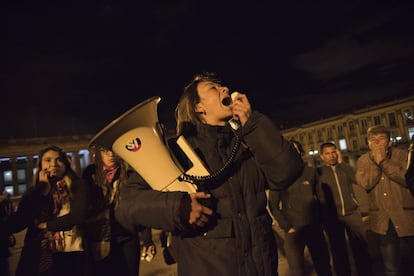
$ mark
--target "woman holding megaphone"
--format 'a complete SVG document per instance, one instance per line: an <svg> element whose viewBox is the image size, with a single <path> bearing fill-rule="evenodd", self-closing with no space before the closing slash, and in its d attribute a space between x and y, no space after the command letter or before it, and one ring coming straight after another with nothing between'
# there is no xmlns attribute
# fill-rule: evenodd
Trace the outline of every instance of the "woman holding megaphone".
<svg viewBox="0 0 414 276"><path fill-rule="evenodd" d="M131 231L136 231L145 226L163 229L172 233L172 245L179 275L261 275L277 275L278 257L272 227L272 220L266 209L267 203L266 190L282 190L299 175L303 167L303 161L290 142L284 139L272 121L263 114L253 110L246 94L240 93L231 94L229 88L221 84L215 74L206 73L198 75L186 86L176 109L177 137L183 136L202 161L209 172L209 176L184 175L180 180L194 183L197 187L197 192L163 191L152 191L139 175L132 173L129 177L129 182L121 191L120 203L115 212L117 219L123 226ZM161 175L163 169L162 164L157 164Z"/></svg>

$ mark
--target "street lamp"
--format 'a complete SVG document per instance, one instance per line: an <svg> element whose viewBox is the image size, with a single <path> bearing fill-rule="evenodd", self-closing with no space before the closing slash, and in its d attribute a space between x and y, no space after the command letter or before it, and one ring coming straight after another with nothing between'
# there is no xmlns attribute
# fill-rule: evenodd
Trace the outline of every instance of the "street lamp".
<svg viewBox="0 0 414 276"><path fill-rule="evenodd" d="M313 147L309 152L309 154L312 158L313 162L313 166L315 167L317 166L316 161L316 157L318 154L318 150L314 150Z"/></svg>

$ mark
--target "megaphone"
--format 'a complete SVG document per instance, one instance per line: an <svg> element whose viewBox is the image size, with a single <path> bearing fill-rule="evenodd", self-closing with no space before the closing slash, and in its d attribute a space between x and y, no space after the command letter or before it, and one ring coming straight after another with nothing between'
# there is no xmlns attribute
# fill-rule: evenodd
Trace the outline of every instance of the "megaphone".
<svg viewBox="0 0 414 276"><path fill-rule="evenodd" d="M186 172L174 157L167 147L163 138L164 134L158 119L157 107L161 97L155 96L144 101L138 104L114 120L91 139L90 146L96 146L110 149L128 163L133 169L139 173L142 177L154 190L165 191L183 191L191 193L196 192L197 188L195 184L183 181L181 176L185 174L190 174L202 176L207 176L209 173L205 166L183 136L179 137L176 142L193 165Z"/></svg>

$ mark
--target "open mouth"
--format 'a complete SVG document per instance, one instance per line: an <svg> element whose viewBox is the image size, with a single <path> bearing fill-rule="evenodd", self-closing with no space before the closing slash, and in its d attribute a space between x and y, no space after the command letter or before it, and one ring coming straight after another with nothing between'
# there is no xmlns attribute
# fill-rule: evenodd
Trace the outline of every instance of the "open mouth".
<svg viewBox="0 0 414 276"><path fill-rule="evenodd" d="M225 106L229 106L232 102L230 97L227 97L222 99L222 104Z"/></svg>

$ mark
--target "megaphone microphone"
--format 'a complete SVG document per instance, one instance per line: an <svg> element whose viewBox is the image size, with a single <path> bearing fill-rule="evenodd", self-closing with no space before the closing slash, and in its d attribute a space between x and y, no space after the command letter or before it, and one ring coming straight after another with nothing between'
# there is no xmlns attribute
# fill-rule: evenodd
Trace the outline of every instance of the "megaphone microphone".
<svg viewBox="0 0 414 276"><path fill-rule="evenodd" d="M232 119L229 120L229 123L233 130L238 130L238 129L241 125L241 123L237 115L234 115ZM239 93L240 92L235 91L230 95L231 99L231 101L233 104L236 100L237 102L237 97Z"/></svg>

